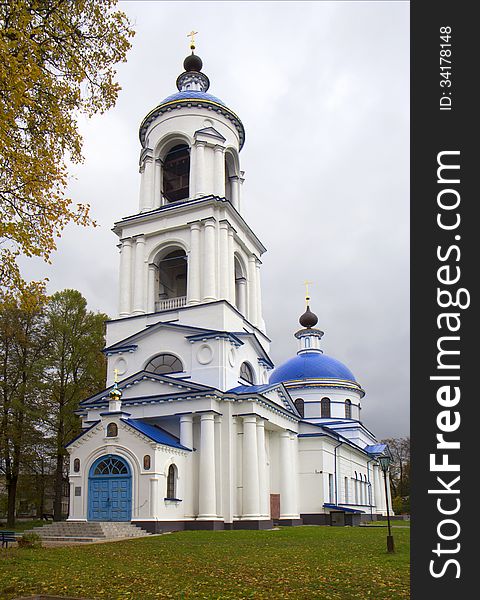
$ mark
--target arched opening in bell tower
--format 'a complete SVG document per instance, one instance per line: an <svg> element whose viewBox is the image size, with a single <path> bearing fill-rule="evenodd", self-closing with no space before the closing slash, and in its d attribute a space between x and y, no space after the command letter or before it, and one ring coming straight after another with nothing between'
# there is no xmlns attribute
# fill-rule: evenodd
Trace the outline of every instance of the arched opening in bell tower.
<svg viewBox="0 0 480 600"><path fill-rule="evenodd" d="M162 163L162 196L168 202L175 202L189 198L190 155L188 144L177 144L168 151Z"/></svg>
<svg viewBox="0 0 480 600"><path fill-rule="evenodd" d="M245 274L245 270L242 264L236 255L234 260L235 276L235 304L240 313L244 315L246 314L247 290L247 280Z"/></svg>
<svg viewBox="0 0 480 600"><path fill-rule="evenodd" d="M187 288L187 256L184 250L179 248L173 249L170 248L160 255L160 257L154 263L157 267L157 281L155 299L155 311L166 310L183 306L186 304Z"/></svg>

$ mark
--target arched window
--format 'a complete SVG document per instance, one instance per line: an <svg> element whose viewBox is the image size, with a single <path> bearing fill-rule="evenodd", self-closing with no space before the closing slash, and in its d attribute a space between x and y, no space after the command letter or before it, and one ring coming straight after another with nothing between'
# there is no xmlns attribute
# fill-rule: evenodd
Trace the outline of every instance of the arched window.
<svg viewBox="0 0 480 600"><path fill-rule="evenodd" d="M175 249L164 255L158 262L153 264L157 267L157 291L155 310L162 310L176 308L185 305L186 301L187 287L187 257L184 249Z"/></svg>
<svg viewBox="0 0 480 600"><path fill-rule="evenodd" d="M251 384L255 383L254 382L254 375L252 367L246 362L243 362L240 368L240 378L246 381Z"/></svg>
<svg viewBox="0 0 480 600"><path fill-rule="evenodd" d="M352 418L352 404L350 400L348 398L345 402L345 418L350 419Z"/></svg>
<svg viewBox="0 0 480 600"><path fill-rule="evenodd" d="M166 374L178 372L183 372L183 365L180 359L171 354L165 353L164 354L160 354L151 359L145 368L146 371L158 374Z"/></svg>
<svg viewBox="0 0 480 600"><path fill-rule="evenodd" d="M167 482L167 499L176 499L176 490L177 470L175 465L171 464L168 469Z"/></svg>
<svg viewBox="0 0 480 600"><path fill-rule="evenodd" d="M321 399L321 418L330 418L331 416L331 404L330 399L325 397Z"/></svg>
<svg viewBox="0 0 480 600"><path fill-rule="evenodd" d="M302 418L304 417L304 400L300 398L297 398L294 403L297 410Z"/></svg>
<svg viewBox="0 0 480 600"><path fill-rule="evenodd" d="M189 198L189 184L190 158L189 147L185 144L180 144L173 147L168 153L163 161L162 178L163 182L162 195L168 202L175 202Z"/></svg>
<svg viewBox="0 0 480 600"><path fill-rule="evenodd" d="M127 465L120 459L112 457L109 457L105 459L100 461L95 468L93 475L97 476L100 475L121 475L129 473Z"/></svg>
<svg viewBox="0 0 480 600"><path fill-rule="evenodd" d="M109 423L107 426L107 437L116 437L118 434L118 427L116 423Z"/></svg>
<svg viewBox="0 0 480 600"><path fill-rule="evenodd" d="M145 470L149 470L151 467L151 459L150 455L145 455L143 459L143 465Z"/></svg>
<svg viewBox="0 0 480 600"><path fill-rule="evenodd" d="M77 458L76 458L73 463L73 468L74 472L78 473L80 470L80 460Z"/></svg>

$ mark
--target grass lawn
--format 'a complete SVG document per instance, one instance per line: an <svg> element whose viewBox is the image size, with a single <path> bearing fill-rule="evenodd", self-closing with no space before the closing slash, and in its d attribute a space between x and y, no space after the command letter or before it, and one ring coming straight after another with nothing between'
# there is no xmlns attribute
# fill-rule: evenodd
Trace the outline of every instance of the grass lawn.
<svg viewBox="0 0 480 600"><path fill-rule="evenodd" d="M9 600L19 596L43 593L112 600L133 599L137 600L162 599L294 599L351 600L355 599L392 600L409 599L409 529L394 529L396 554L386 554L386 534L383 528L354 528L305 526L268 531L183 532L128 541L92 545L35 549L12 549L0 552L0 598Z"/></svg>

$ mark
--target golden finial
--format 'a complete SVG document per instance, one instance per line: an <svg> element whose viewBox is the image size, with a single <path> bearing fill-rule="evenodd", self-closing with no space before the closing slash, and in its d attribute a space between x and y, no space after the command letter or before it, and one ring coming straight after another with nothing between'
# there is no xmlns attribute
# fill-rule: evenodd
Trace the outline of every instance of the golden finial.
<svg viewBox="0 0 480 600"><path fill-rule="evenodd" d="M306 292L305 299L307 304L307 306L310 300L309 288L309 284L310 285L314 283L311 281L306 280L304 283Z"/></svg>
<svg viewBox="0 0 480 600"><path fill-rule="evenodd" d="M188 35L187 33L187 37L190 37L190 48L192 51L195 50L195 35L199 34L198 33L198 32L192 30Z"/></svg>
<svg viewBox="0 0 480 600"><path fill-rule="evenodd" d="M115 368L114 371L114 383L118 383L118 376L119 370Z"/></svg>

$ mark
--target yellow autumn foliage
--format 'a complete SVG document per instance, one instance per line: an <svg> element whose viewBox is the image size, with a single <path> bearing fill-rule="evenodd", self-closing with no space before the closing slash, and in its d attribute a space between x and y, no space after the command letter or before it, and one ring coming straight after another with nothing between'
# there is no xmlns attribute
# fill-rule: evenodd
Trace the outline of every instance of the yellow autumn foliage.
<svg viewBox="0 0 480 600"><path fill-rule="evenodd" d="M115 104L120 87L115 80L115 65L125 61L134 33L125 14L114 10L117 0L11 0L0 3L0 293L5 294L24 285L16 260L19 255L38 256L48 262L55 245L55 240L69 222L85 226L91 224L88 204L74 204L65 194L67 179L67 160L77 163L82 162L82 139L78 129L77 119L80 114L92 115L106 111Z"/></svg>

